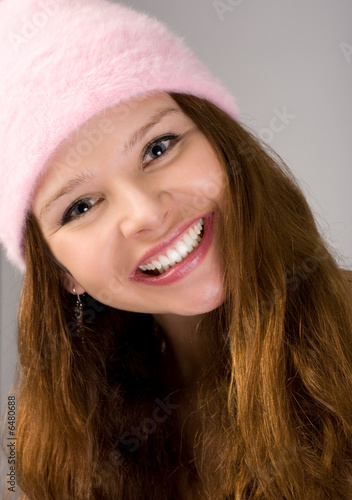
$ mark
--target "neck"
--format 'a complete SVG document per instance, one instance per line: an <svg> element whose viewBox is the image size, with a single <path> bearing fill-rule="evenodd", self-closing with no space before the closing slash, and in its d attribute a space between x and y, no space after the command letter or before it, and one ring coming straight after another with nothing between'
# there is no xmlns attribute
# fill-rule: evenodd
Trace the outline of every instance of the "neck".
<svg viewBox="0 0 352 500"><path fill-rule="evenodd" d="M173 314L154 314L154 318L163 331L165 341L168 348L171 348L179 365L186 384L189 385L195 382L209 365L211 360L209 355L206 351L203 339L198 327L203 315L191 316L181 316Z"/></svg>

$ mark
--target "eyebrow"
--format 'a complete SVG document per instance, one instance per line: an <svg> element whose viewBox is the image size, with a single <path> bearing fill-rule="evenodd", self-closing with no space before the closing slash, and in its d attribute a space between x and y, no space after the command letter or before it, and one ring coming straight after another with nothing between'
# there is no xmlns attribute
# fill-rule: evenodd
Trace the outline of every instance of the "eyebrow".
<svg viewBox="0 0 352 500"><path fill-rule="evenodd" d="M136 145L148 132L152 128L156 125L165 117L173 113L178 113L181 111L176 108L167 108L160 111L153 116L150 122L143 126L135 132L133 136L126 142L123 149L123 153L126 154L130 152Z"/></svg>
<svg viewBox="0 0 352 500"><path fill-rule="evenodd" d="M85 172L87 173L80 174L76 176L67 183L49 198L45 202L40 212L39 218L41 219L45 214L48 210L51 205L58 199L72 192L83 183L93 180L94 175L89 172Z"/></svg>
<svg viewBox="0 0 352 500"><path fill-rule="evenodd" d="M124 144L123 153L126 154L130 152L142 139L148 132L151 129L161 121L165 117L171 114L180 112L180 110L176 108L171 108L169 107L158 112L152 117L151 121L139 128L128 141ZM41 219L45 214L53 203L60 198L72 192L83 183L92 180L93 174L89 173L85 173L77 176L72 179L49 198L44 204L40 212L39 218Z"/></svg>

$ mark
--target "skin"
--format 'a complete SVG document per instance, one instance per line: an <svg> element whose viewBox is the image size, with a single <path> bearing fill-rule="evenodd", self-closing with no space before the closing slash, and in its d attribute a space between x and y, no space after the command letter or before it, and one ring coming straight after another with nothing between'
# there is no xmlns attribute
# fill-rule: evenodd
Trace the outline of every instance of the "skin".
<svg viewBox="0 0 352 500"><path fill-rule="evenodd" d="M205 258L191 271L178 281L164 286L154 286L129 280L130 274L146 253L186 223L211 212L215 213L215 222L221 216L224 182L223 172L218 159L208 141L170 96L163 93L133 100L106 110L90 119L57 148L39 182L33 199L32 210L38 220L44 236L55 258L66 270L67 287L71 294L74 287L78 294L86 292L101 302L120 309L152 314L161 325L187 379L192 379L206 362L196 330L196 326L203 313L213 310L223 302L222 269L219 242L215 234ZM180 140L164 140L158 144L166 150L162 155L143 154L147 143L167 134L180 134ZM86 176L85 180L53 201L53 195L78 176ZM62 219L70 204L82 198L86 204L77 208L69 221L62 225ZM166 112L144 132L137 135L126 152L125 144L159 112ZM76 216L83 207L87 210L82 215Z"/></svg>

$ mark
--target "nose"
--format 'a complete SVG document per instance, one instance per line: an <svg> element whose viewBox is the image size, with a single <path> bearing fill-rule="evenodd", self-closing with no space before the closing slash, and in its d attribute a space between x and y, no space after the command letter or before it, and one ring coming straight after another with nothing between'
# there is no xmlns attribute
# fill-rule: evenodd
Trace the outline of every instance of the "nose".
<svg viewBox="0 0 352 500"><path fill-rule="evenodd" d="M143 236L157 230L162 229L168 218L171 211L171 198L170 194L164 191L149 189L144 186L134 186L125 187L124 192L123 199L121 199L119 204L122 209L122 215L120 219L120 230L123 236L127 239L131 239Z"/></svg>

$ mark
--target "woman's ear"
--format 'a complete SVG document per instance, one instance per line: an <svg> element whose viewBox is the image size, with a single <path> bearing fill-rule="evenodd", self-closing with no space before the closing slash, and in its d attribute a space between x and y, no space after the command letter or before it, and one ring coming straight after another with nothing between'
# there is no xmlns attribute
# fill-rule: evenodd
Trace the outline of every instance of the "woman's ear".
<svg viewBox="0 0 352 500"><path fill-rule="evenodd" d="M85 293L85 290L79 285L70 272L70 271L54 258L55 263L56 263L60 270L61 277L62 283L64 287L69 293L73 294L77 294L81 295L81 294Z"/></svg>
<svg viewBox="0 0 352 500"><path fill-rule="evenodd" d="M85 293L85 290L76 282L71 274L63 271L62 273L63 277L63 283L64 287L69 293L73 294L77 294L81 295L81 294Z"/></svg>

